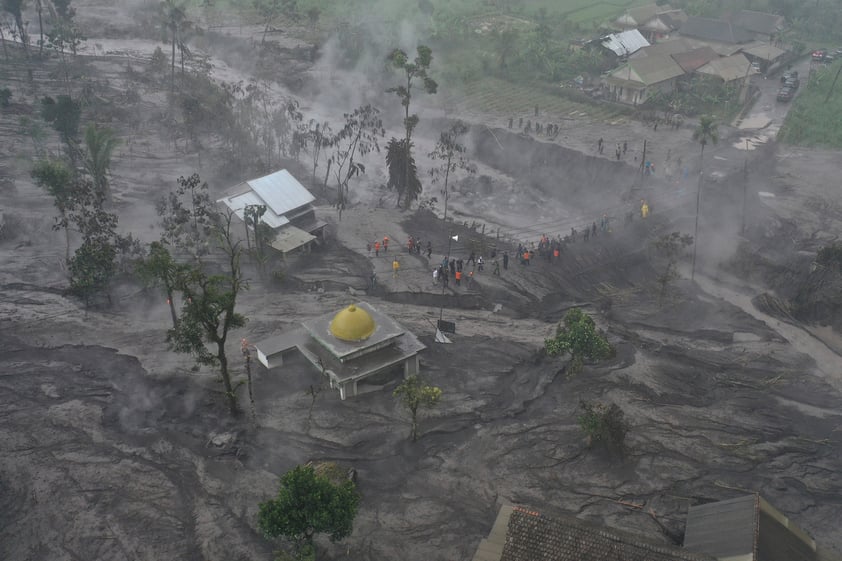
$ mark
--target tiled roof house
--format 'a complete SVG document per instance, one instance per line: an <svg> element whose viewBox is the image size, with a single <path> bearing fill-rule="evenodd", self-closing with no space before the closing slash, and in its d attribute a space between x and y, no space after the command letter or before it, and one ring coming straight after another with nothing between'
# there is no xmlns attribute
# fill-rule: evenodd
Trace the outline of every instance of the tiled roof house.
<svg viewBox="0 0 842 561"><path fill-rule="evenodd" d="M497 522L488 538L481 543L473 561L715 561L707 555L693 553L682 548L650 541L629 533L592 525L572 517L550 518L524 508L505 506L499 512Z"/></svg>

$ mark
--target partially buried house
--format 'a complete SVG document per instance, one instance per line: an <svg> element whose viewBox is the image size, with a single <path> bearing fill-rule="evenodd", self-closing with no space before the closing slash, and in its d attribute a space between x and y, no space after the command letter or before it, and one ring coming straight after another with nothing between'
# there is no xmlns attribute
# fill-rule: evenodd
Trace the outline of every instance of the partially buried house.
<svg viewBox="0 0 842 561"><path fill-rule="evenodd" d="M404 377L418 374L420 367L418 353L426 348L417 337L389 316L365 302L357 302L337 312L332 312L302 323L301 327L283 332L255 344L259 361L270 370L282 366L285 355L296 350L327 377L330 387L338 390L343 401L348 395L355 396L360 392L359 384L383 384L389 382L400 368Z"/></svg>
<svg viewBox="0 0 842 561"><path fill-rule="evenodd" d="M274 238L269 245L283 255L298 250L309 250L312 245L322 239L326 223L317 220L312 202L316 199L295 177L286 170L280 170L269 175L245 181L234 186L227 191L225 196L217 201L225 206L244 222L250 208L265 207L265 211L259 220L273 230Z"/></svg>

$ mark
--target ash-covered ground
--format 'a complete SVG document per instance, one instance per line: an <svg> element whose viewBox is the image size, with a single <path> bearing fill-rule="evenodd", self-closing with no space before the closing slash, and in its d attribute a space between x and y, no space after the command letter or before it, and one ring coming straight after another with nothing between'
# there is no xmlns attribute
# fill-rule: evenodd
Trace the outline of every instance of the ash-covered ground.
<svg viewBox="0 0 842 561"><path fill-rule="evenodd" d="M382 164L352 189L355 203L339 217L327 201L318 209L334 232L327 248L286 265L284 283L263 279L250 268L251 286L240 301L249 325L234 334L229 356L238 356L239 337L254 341L364 297L420 335L427 348L422 358L422 375L445 392L441 404L423 418L421 440L409 443L407 419L390 395L396 381L344 402L329 388L310 395L320 376L303 358L256 375L256 418L228 416L213 371L192 372L190 359L168 351L164 339L169 318L163 295L131 285L117 287L112 308L90 309L64 294L63 237L52 230L53 204L29 179L33 148L19 137L23 102L0 119L0 160L5 174L3 212L17 228L0 246L0 559L196 559L221 560L269 558L274 547L256 532L257 504L274 494L279 474L308 460L331 460L356 468L362 503L352 536L337 545L320 541L324 559L470 559L502 503L519 503L550 514L563 512L665 541L680 541L688 505L758 491L824 546L842 551L837 521L842 511L842 369L837 332L789 314L780 278L802 283L811 273L803 257L839 233L840 217L830 185L839 154L766 146L750 154L749 181L743 184L743 152L734 147L745 133L724 126L721 147L706 153L721 174L706 183L696 282L681 280L659 299L651 242L661 234L692 229L695 181L637 180L633 153L619 163L572 145L514 135L492 120L472 123L471 152L479 173L457 180L451 201L458 223L444 225L432 212L401 212L378 186L385 175ZM142 126L133 129L116 119L111 125L134 140L120 149L112 165L116 207L122 229L155 240L154 200L172 187L176 176L198 170L218 192L228 185L210 155L174 147L164 124L153 117L166 103L164 94L144 93ZM472 247L496 244L501 251L598 220L604 212L613 218L613 233L567 246L560 263L511 264L498 279L485 270L472 290L435 287L430 273L454 231L461 236L452 253L465 258ZM577 305L592 313L618 350L615 358L567 378L560 361L542 356L541 347L567 309ZM632 426L623 460L587 448L575 418L581 399L618 403ZM433 260L401 253L400 278L390 279L390 257L371 258L364 244L387 234L401 246L409 235L434 243ZM117 97L126 78L126 58L119 53L88 58L89 69ZM654 153L697 165L690 129L660 132ZM452 345L435 344L431 336L440 305L458 328ZM640 124L589 125L589 134L611 139L642 133ZM644 197L653 205L650 220L623 225L623 218ZM39 96L61 90L46 68L35 75ZM433 145L435 126L419 128L419 154ZM25 91L22 66L9 65L16 93ZM362 296L372 268L380 274L379 290ZM747 193L747 228L741 233L743 186ZM746 255L759 256L752 274L745 274ZM132 46L151 52L154 40Z"/></svg>

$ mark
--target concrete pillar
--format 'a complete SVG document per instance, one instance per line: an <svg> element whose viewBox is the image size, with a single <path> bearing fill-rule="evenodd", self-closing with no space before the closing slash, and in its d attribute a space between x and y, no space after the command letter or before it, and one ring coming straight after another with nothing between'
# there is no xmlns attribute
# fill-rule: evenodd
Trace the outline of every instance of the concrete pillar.
<svg viewBox="0 0 842 561"><path fill-rule="evenodd" d="M341 400L345 400L346 398L346 391L345 384L340 384L339 387L340 396Z"/></svg>
<svg viewBox="0 0 842 561"><path fill-rule="evenodd" d="M358 394L358 389L357 380L354 380L352 384L352 389L353 393L352 394L353 396L357 396Z"/></svg>

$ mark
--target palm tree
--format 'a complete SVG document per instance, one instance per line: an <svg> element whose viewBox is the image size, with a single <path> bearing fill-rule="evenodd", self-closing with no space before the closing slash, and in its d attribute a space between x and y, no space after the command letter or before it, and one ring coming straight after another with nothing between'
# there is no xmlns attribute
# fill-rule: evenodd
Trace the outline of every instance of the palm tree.
<svg viewBox="0 0 842 561"><path fill-rule="evenodd" d="M169 34L172 52L171 57L171 93L174 93L174 81L175 59L176 47L180 42L180 36L181 32L189 23L186 16L186 10L183 4L177 0L164 0L160 3L161 19L165 29Z"/></svg>
<svg viewBox="0 0 842 561"><path fill-rule="evenodd" d="M110 167L112 153L120 141L115 135L114 131L108 128L100 128L92 123L85 130L86 157L84 163L85 169L91 177L98 193L104 198L110 198L107 175Z"/></svg>
<svg viewBox="0 0 842 561"><path fill-rule="evenodd" d="M703 177L703 161L704 149L708 142L715 144L718 142L719 137L717 124L712 116L701 116L699 124L694 131L692 136L693 140L698 142L701 146L700 167L697 190L697 198L695 222L694 234L693 255L691 276L691 280L694 279L695 268L698 243L698 230L700 207L700 200L701 188Z"/></svg>

